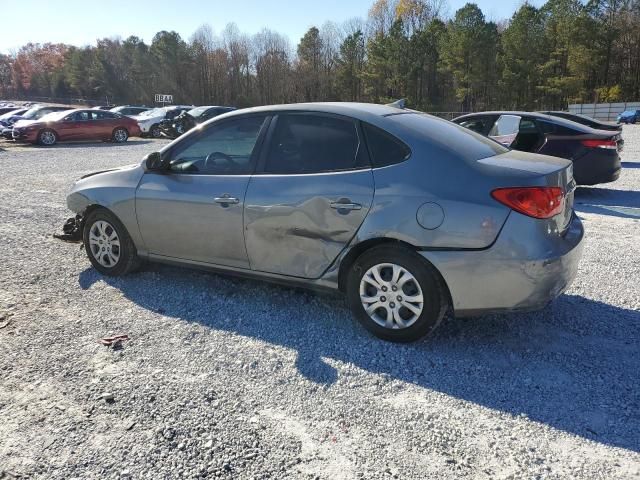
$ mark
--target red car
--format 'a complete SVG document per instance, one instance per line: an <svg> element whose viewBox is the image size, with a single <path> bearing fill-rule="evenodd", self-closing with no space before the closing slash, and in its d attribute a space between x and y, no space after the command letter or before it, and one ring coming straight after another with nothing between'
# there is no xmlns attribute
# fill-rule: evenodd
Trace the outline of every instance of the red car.
<svg viewBox="0 0 640 480"><path fill-rule="evenodd" d="M14 140L50 146L60 141L95 140L112 141L118 143L125 142L131 136L140 136L140 128L135 120L117 113L108 111L84 109L77 109L51 113L34 122L26 124L15 124L12 134Z"/></svg>

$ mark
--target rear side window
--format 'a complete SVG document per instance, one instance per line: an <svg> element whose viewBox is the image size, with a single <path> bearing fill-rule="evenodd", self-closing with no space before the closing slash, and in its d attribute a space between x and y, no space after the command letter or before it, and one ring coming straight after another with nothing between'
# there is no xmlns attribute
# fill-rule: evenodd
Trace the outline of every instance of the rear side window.
<svg viewBox="0 0 640 480"><path fill-rule="evenodd" d="M394 136L381 129L369 124L363 123L362 124L372 162L374 168L386 166L400 163L408 159L411 154L410 148Z"/></svg>
<svg viewBox="0 0 640 480"><path fill-rule="evenodd" d="M368 166L362 155L359 154L360 144L354 120L329 116L309 114L283 114L278 117L267 155L265 173L284 174L303 174L327 172L354 169Z"/></svg>

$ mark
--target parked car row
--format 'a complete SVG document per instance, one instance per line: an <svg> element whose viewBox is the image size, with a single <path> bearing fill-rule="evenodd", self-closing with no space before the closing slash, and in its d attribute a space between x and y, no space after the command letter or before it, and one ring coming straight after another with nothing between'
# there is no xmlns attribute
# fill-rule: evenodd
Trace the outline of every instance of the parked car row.
<svg viewBox="0 0 640 480"><path fill-rule="evenodd" d="M621 134L621 127L611 123L598 121L587 117L577 116L564 112L539 112L494 111L469 114L454 118L453 122L492 139L513 150L543 154L567 159L573 161L573 173L576 183L583 185L588 185L611 182L617 180L621 171L621 160L619 154L624 144Z"/></svg>
<svg viewBox="0 0 640 480"><path fill-rule="evenodd" d="M8 140L29 142L49 146L61 141L80 140L97 140L123 142L132 136L143 136L176 138L200 123L221 114L234 110L234 107L212 106L195 107L186 105L178 105L155 108L131 105L115 106L105 106L82 109L71 109L67 106L36 105L30 108L13 105L2 105L0 109L0 135ZM61 112L65 114L52 115Z"/></svg>

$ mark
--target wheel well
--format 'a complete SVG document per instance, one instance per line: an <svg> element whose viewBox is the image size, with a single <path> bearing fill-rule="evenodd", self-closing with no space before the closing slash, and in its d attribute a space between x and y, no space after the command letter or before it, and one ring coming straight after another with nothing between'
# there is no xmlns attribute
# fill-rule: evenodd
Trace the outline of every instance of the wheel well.
<svg viewBox="0 0 640 480"><path fill-rule="evenodd" d="M38 137L40 136L42 132L47 131L51 131L58 139L58 135L57 133L54 129L47 127L43 127L45 128L41 128L38 132Z"/></svg>
<svg viewBox="0 0 640 480"><path fill-rule="evenodd" d="M120 129L125 130L129 135L129 130L124 126L118 126L113 129L112 134L116 133L114 132Z"/></svg>
<svg viewBox="0 0 640 480"><path fill-rule="evenodd" d="M406 242L400 240L388 238L375 238L366 240L354 246L341 261L338 276L338 286L340 291L344 293L346 291L347 275L351 267L355 262L359 256L369 249L382 245L393 245L414 251L417 251L416 247ZM421 257L437 274L442 286L449 305L453 305L451 295L447 284L439 270L429 261Z"/></svg>

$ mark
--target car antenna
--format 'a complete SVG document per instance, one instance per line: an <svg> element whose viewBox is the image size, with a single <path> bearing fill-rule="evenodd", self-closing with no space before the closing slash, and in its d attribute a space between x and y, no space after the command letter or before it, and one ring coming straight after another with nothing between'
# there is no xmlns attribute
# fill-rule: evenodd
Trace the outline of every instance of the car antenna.
<svg viewBox="0 0 640 480"><path fill-rule="evenodd" d="M406 100L407 99L403 98L390 103L386 104L388 106L400 109L404 109L405 108Z"/></svg>

